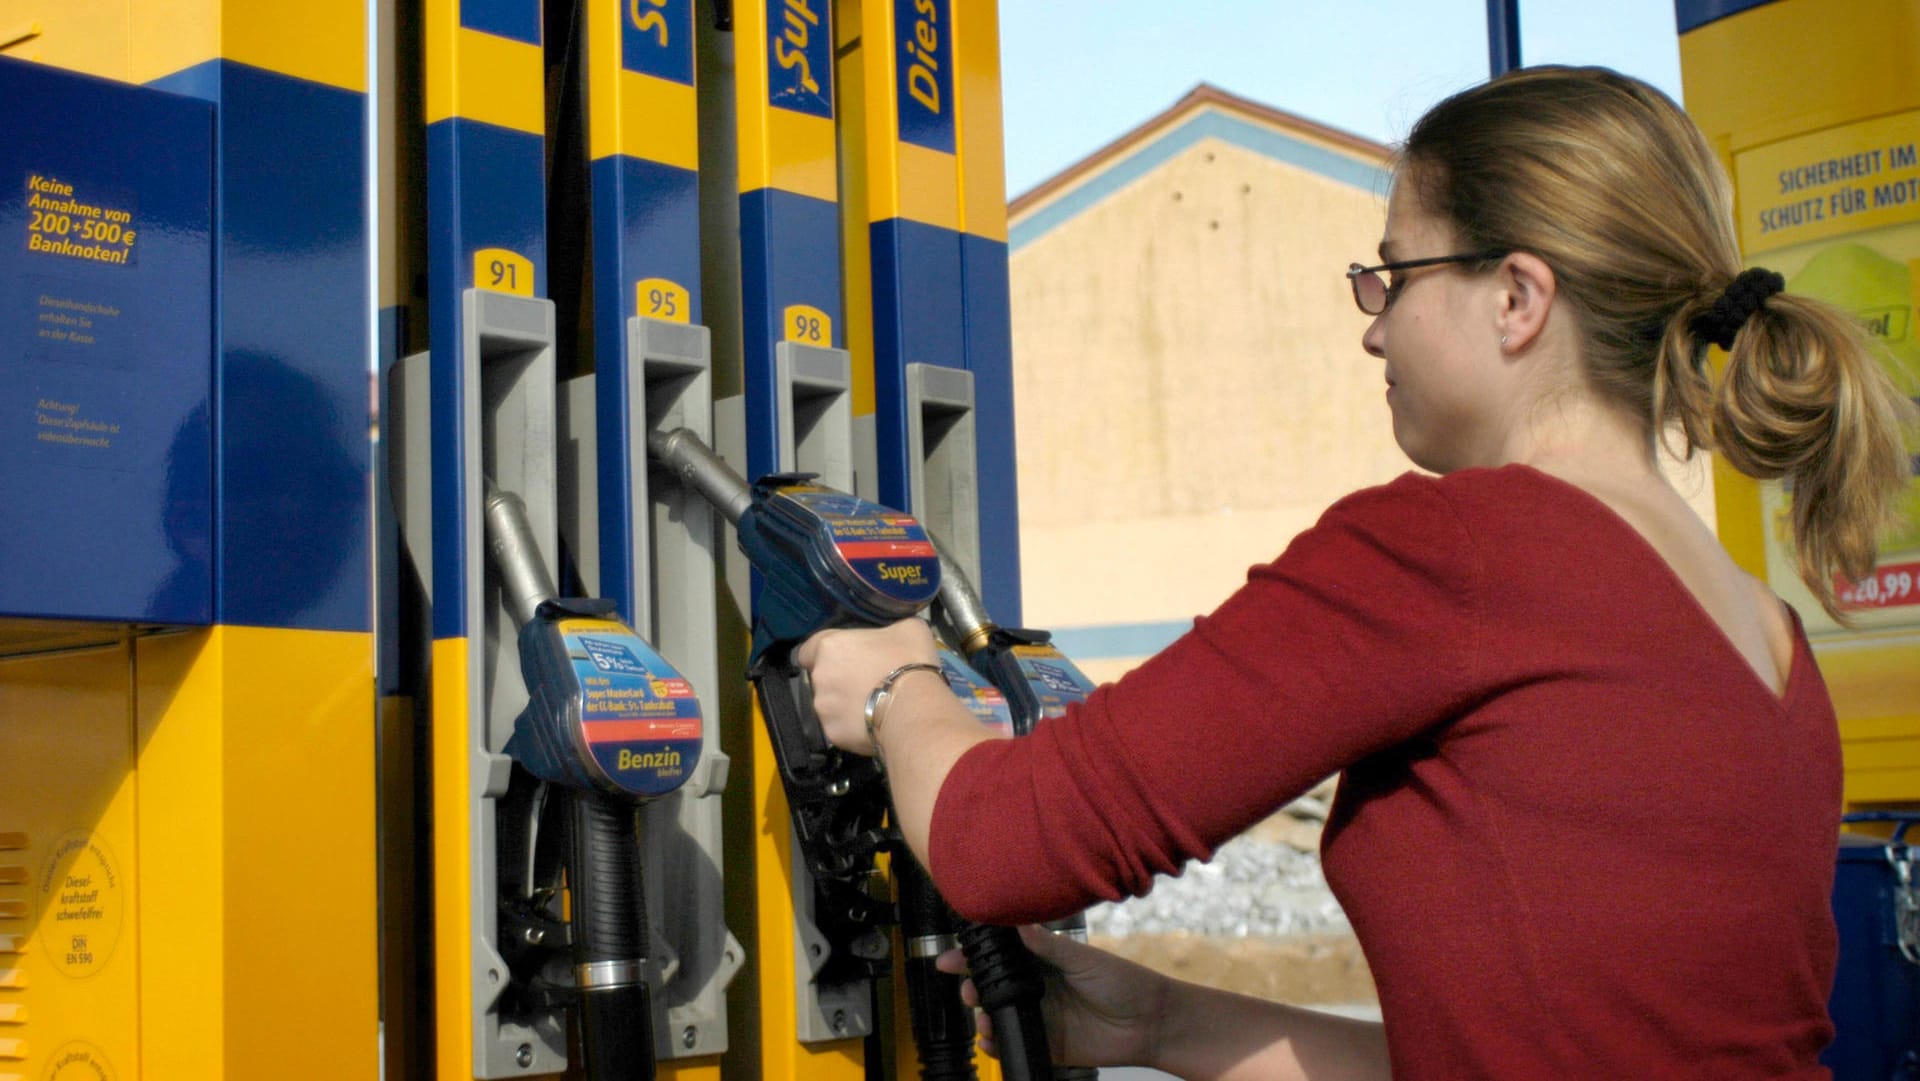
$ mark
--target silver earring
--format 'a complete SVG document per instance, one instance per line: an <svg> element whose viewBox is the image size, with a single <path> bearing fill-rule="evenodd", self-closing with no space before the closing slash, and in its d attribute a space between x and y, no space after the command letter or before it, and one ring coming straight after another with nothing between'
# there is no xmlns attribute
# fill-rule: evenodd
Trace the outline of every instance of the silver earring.
<svg viewBox="0 0 1920 1081"><path fill-rule="evenodd" d="M1507 335L1503 335L1500 340L1500 344L1503 346L1507 345L1509 339Z"/></svg>

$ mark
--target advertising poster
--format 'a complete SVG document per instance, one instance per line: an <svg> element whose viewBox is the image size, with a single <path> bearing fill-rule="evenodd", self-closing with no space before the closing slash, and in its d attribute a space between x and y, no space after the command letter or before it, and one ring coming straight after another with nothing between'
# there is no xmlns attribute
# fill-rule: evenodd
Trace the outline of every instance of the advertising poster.
<svg viewBox="0 0 1920 1081"><path fill-rule="evenodd" d="M1848 124L1775 142L1737 154L1734 168L1741 244L1749 265L1761 265L1785 275L1788 292L1821 298L1857 315L1866 325L1895 384L1911 397L1920 397L1920 327L1916 327L1916 286L1920 286L1920 111L1911 111ZM1861 630L1920 627L1920 489L1911 482L1900 507L1905 522L1881 536L1879 564L1869 579L1839 585L1840 603ZM1798 609L1810 634L1841 630L1820 608L1798 577L1792 537L1790 491L1778 481L1761 484L1768 584Z"/></svg>

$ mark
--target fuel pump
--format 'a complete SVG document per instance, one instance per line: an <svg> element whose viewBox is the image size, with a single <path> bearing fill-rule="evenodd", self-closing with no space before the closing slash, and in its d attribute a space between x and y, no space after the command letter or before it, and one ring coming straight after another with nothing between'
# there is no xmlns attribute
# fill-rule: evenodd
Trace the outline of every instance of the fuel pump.
<svg viewBox="0 0 1920 1081"><path fill-rule="evenodd" d="M557 598L518 497L489 486L485 498L486 551L501 575L506 603L517 630L521 669L530 696L505 750L527 774L565 793L566 883L570 895L566 928L572 963L571 994L562 994L544 977L550 950L516 948L532 992L571 1000L587 1077L594 1081L654 1078L653 1020L647 974L648 936L635 823L639 802L671 793L685 781L700 753L702 723L697 696L686 680L616 616L613 601ZM520 943L541 942L555 890L538 888L537 874L523 880L534 889L502 890L502 919L521 925ZM539 825L525 839L530 853L539 851ZM535 811L535 823L552 818Z"/></svg>
<svg viewBox="0 0 1920 1081"><path fill-rule="evenodd" d="M740 547L763 578L755 610L749 675L762 702L803 854L827 902L820 909L843 916L837 937L877 975L885 964L884 949L872 949L880 906L866 890L875 854L892 850L897 870L912 860L885 822L886 798L877 761L843 753L828 743L814 714L804 672L790 660L793 647L820 628L851 623L877 625L919 614L940 591L941 558L922 526L911 516L817 484L804 474L773 474L750 486L690 432L651 432L648 447L675 477L707 498L737 529ZM924 1077L971 1077L970 1028L954 994L942 995L929 951L914 957L914 941L957 934L1003 1050L1002 1073L1014 1081L1051 1077L1037 968L1012 929L975 925L953 917L918 868L895 874L902 882L902 919L908 921L910 999Z"/></svg>

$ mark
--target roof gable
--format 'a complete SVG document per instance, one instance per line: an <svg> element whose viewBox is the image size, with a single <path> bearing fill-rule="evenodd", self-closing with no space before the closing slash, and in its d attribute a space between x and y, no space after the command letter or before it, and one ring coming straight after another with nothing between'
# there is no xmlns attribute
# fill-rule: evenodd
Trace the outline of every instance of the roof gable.
<svg viewBox="0 0 1920 1081"><path fill-rule="evenodd" d="M1082 213L1204 139L1213 138L1360 189L1383 194L1388 186L1388 147L1221 91L1204 83L1167 110L1013 200L1009 206L1009 250L1016 251Z"/></svg>

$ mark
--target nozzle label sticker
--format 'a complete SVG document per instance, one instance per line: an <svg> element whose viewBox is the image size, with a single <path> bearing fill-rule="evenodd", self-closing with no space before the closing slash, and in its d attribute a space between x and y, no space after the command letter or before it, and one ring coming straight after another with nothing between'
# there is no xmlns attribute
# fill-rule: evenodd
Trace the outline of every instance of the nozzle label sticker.
<svg viewBox="0 0 1920 1081"><path fill-rule="evenodd" d="M981 676L956 654L943 648L940 652L943 672L953 692L979 722L1004 736L1013 736L1013 723L1011 709L1002 693Z"/></svg>
<svg viewBox="0 0 1920 1081"><path fill-rule="evenodd" d="M1069 705L1084 701L1094 688L1092 681L1081 672L1073 662L1051 646L1023 646L1014 648L1013 653L1021 672L1039 700L1042 719L1064 715Z"/></svg>
<svg viewBox="0 0 1920 1081"><path fill-rule="evenodd" d="M650 646L620 623L595 620L571 620L560 623L561 635L583 692L580 720L583 738L598 766L617 784L638 796L659 796L680 788L699 759L702 747L703 721L697 695L690 683Z"/></svg>
<svg viewBox="0 0 1920 1081"><path fill-rule="evenodd" d="M928 603L938 591L940 580L939 556L925 530L914 517L834 490L807 485L783 489L780 494L798 504L816 520L846 567L858 579L880 593L902 603L914 605Z"/></svg>
<svg viewBox="0 0 1920 1081"><path fill-rule="evenodd" d="M634 675L649 675L624 642L594 638L581 635L578 640L594 665L600 672Z"/></svg>

